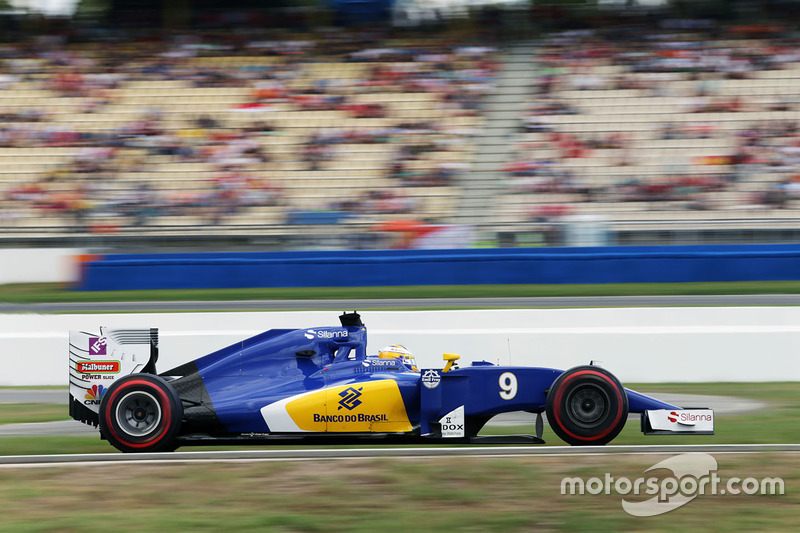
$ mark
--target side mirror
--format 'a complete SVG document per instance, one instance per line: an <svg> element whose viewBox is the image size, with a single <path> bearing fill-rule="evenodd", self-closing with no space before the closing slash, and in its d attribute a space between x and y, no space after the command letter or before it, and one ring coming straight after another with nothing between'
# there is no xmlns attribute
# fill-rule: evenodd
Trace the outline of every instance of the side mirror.
<svg viewBox="0 0 800 533"><path fill-rule="evenodd" d="M446 363L442 371L444 373L448 372L454 365L457 369L457 365L454 364L459 358L460 360L460 355L455 353L443 353L443 359Z"/></svg>

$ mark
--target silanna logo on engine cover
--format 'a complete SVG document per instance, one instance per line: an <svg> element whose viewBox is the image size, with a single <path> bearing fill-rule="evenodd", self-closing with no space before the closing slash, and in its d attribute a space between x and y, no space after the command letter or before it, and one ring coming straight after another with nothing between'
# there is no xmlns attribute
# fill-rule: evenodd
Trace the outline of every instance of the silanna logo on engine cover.
<svg viewBox="0 0 800 533"><path fill-rule="evenodd" d="M313 329L310 329L305 332L304 336L310 340L315 338L324 339L331 339L346 338L350 335L347 330L322 330L318 331Z"/></svg>
<svg viewBox="0 0 800 533"><path fill-rule="evenodd" d="M358 390L352 387L349 387L338 394L343 398L338 402L340 411L343 407L349 410L353 409L362 403L362 401L358 399L362 395L361 391L363 387L358 389Z"/></svg>

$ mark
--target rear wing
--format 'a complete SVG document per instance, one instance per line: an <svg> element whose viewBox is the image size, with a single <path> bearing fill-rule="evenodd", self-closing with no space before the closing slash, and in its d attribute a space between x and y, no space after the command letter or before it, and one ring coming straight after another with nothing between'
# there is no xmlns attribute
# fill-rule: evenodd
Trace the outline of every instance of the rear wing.
<svg viewBox="0 0 800 533"><path fill-rule="evenodd" d="M99 422L99 407L103 397L110 386L120 377L137 372L156 373L156 362L158 358L158 332L157 328L143 329L126 329L101 327L99 334L76 331L69 331L69 413L71 417L87 424L97 426Z"/></svg>

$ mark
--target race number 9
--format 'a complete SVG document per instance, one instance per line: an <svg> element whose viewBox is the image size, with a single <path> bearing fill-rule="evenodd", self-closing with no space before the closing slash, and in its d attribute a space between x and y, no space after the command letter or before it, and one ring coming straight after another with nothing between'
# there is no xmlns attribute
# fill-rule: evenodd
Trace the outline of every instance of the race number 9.
<svg viewBox="0 0 800 533"><path fill-rule="evenodd" d="M518 388L518 384L516 376L511 372L505 372L499 376L499 385L501 389L499 393L501 398L505 400L511 400L516 396Z"/></svg>

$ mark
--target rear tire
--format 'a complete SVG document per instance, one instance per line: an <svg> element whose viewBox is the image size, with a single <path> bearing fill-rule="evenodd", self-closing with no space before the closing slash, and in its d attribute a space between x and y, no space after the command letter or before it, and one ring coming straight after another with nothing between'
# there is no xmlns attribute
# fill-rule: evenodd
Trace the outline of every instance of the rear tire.
<svg viewBox="0 0 800 533"><path fill-rule="evenodd" d="M172 451L177 448L176 440L183 417L183 410L179 395L169 383L159 376L148 374L132 374L119 379L108 389L101 402L99 414L100 429L103 435L115 447L124 452L157 452Z"/></svg>
<svg viewBox="0 0 800 533"><path fill-rule="evenodd" d="M548 393L546 411L549 424L555 433L566 442L572 445L603 445L614 439L625 425L628 413L628 399L625 390L617 378L605 369L594 366L580 366L565 371L554 381Z"/></svg>

